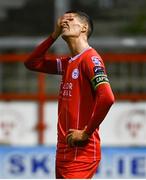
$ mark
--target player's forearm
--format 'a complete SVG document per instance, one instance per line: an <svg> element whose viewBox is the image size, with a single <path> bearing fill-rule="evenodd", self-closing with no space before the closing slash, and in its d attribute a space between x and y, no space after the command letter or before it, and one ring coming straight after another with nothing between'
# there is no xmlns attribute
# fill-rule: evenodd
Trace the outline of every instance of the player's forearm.
<svg viewBox="0 0 146 180"><path fill-rule="evenodd" d="M96 92L97 93L96 98L96 103L94 107L93 114L92 112L92 117L87 126L87 128L85 132L89 135L90 135L94 132L96 128L98 128L101 123L104 119L108 112L111 106L114 102L114 97L111 89L109 85L108 84L104 84L100 86L99 86Z"/></svg>
<svg viewBox="0 0 146 180"><path fill-rule="evenodd" d="M40 61L44 58L41 59L41 57L44 57L47 51L51 46L55 40L54 39L51 34L49 37L38 46L36 48L29 56L27 59L24 63L27 68L31 69L36 67L40 64L38 63L43 63Z"/></svg>

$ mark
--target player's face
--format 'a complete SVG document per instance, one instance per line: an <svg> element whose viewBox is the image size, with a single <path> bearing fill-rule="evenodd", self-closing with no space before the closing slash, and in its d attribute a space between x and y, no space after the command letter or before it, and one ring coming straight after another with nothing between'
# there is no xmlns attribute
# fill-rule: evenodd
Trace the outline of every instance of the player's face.
<svg viewBox="0 0 146 180"><path fill-rule="evenodd" d="M70 13L66 13L68 14L64 14L64 17L63 15L61 22L62 32L62 36L65 40L68 37L79 37L81 33L82 32L83 32L84 25L76 14Z"/></svg>

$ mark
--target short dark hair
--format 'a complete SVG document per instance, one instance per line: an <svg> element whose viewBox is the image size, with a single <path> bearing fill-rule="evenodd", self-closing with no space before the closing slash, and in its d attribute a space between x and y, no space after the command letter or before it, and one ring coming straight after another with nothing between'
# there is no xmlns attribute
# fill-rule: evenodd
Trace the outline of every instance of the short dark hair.
<svg viewBox="0 0 146 180"><path fill-rule="evenodd" d="M72 13L77 14L77 15L80 19L85 20L88 24L88 35L87 33L88 39L90 37L93 31L94 26L93 28L93 22L91 18L92 17L88 17L90 16L84 12L76 10L71 10L64 13Z"/></svg>

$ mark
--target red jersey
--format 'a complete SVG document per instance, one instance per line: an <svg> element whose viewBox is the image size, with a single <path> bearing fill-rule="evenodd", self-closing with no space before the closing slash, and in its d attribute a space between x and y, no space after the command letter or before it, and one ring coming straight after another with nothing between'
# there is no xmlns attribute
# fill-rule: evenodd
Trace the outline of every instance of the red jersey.
<svg viewBox="0 0 146 180"><path fill-rule="evenodd" d="M63 74L61 85L59 98L58 117L58 147L57 154L58 154L57 158L60 158L64 160L76 159L80 160L81 158L85 160L89 161L89 159L93 160L100 159L100 149L99 147L100 141L98 133L98 129L93 133L88 144L84 147L77 147L73 148L68 146L66 143L66 136L69 129L79 129L81 130L85 128L92 117L93 109L95 105L95 93L94 88L92 84L92 79L96 74L94 68L99 67L104 68L103 62L100 57L95 50L90 47L74 57L70 59L58 59L58 72ZM64 65L61 64L64 63Z"/></svg>
<svg viewBox="0 0 146 180"><path fill-rule="evenodd" d="M58 134L57 153L56 158L60 161L74 161L72 160L81 161L93 161L100 160L100 140L98 130L99 125L102 121L107 113L111 104L108 105L108 100L106 106L106 99L102 97L110 96L112 100L113 96L105 70L104 64L101 58L97 52L93 48L89 47L79 54L72 58L69 57L65 58L61 58L51 59L47 56L45 54L49 46L53 43L53 39L50 37L44 42L33 52L25 63L25 64L29 69L42 72L54 74L58 74L62 75L62 79L60 88L58 110ZM66 136L69 129L76 129L83 130L87 125L87 133L91 134L90 138L88 143L81 147L69 147L66 141Z"/></svg>

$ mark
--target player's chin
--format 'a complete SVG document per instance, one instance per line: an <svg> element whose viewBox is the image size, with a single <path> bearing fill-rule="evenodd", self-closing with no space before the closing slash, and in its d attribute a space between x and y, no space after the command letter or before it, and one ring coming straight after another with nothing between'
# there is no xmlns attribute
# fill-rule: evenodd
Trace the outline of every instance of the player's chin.
<svg viewBox="0 0 146 180"><path fill-rule="evenodd" d="M64 39L66 41L70 39L70 38L74 38L79 36L74 33L67 31L63 32L61 35L62 39Z"/></svg>

